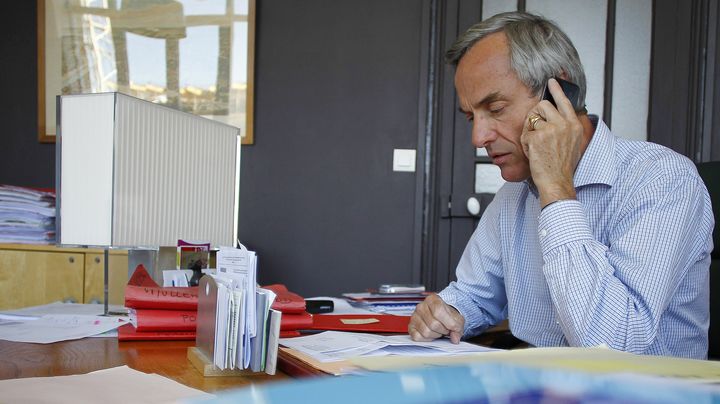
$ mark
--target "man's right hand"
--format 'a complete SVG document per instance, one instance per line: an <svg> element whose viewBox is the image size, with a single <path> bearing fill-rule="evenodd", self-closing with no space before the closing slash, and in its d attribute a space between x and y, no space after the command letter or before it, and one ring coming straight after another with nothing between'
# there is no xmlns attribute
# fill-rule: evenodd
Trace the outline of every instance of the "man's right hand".
<svg viewBox="0 0 720 404"><path fill-rule="evenodd" d="M411 318L408 328L408 332L413 341L430 341L449 334L452 343L458 344L462 336L464 328L464 317L453 307L447 304L437 294L432 294L417 306Z"/></svg>

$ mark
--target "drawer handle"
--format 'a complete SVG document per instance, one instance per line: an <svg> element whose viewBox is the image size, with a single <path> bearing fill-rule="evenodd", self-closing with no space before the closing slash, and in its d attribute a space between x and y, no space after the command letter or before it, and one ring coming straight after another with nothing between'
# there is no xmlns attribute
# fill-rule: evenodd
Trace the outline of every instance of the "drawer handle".
<svg viewBox="0 0 720 404"><path fill-rule="evenodd" d="M74 263L75 261L74 257L70 256L72 257L69 257L69 261L70 263Z"/></svg>
<svg viewBox="0 0 720 404"><path fill-rule="evenodd" d="M101 261L102 260L98 257L95 257L94 261L96 262L94 263L100 263Z"/></svg>

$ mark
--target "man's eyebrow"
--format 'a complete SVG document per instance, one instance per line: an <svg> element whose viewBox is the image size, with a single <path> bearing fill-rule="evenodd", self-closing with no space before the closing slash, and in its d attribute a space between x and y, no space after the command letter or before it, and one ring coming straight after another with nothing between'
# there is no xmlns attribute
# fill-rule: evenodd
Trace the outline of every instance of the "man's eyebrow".
<svg viewBox="0 0 720 404"><path fill-rule="evenodd" d="M479 106L492 103L502 98L501 94L498 90L489 94L481 100L480 101L473 104L473 108L479 107ZM470 111L466 111L460 106L458 107L459 112L466 114Z"/></svg>

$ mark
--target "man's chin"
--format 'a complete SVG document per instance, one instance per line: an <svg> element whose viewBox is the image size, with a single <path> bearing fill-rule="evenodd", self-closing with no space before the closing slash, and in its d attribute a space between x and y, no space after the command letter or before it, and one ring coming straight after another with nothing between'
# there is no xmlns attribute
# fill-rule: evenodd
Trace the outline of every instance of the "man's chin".
<svg viewBox="0 0 720 404"><path fill-rule="evenodd" d="M501 169L501 175L504 180L508 182L522 182L530 178L529 173L519 173L513 170L505 170Z"/></svg>

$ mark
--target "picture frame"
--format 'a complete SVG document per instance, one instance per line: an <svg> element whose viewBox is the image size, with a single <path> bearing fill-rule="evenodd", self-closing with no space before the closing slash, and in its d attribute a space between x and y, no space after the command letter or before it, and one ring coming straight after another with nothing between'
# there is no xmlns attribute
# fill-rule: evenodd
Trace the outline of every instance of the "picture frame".
<svg viewBox="0 0 720 404"><path fill-rule="evenodd" d="M243 145L254 144L254 72L256 0L168 0L164 2L139 0L108 1L108 8L80 6L81 2L61 2L57 0L37 0L38 142L55 143L55 99L58 94L117 91L219 121L240 128ZM145 59L162 59L165 63L150 63ZM137 56L146 49L153 53ZM215 8L204 13L202 7ZM208 52L216 58L204 57Z"/></svg>

